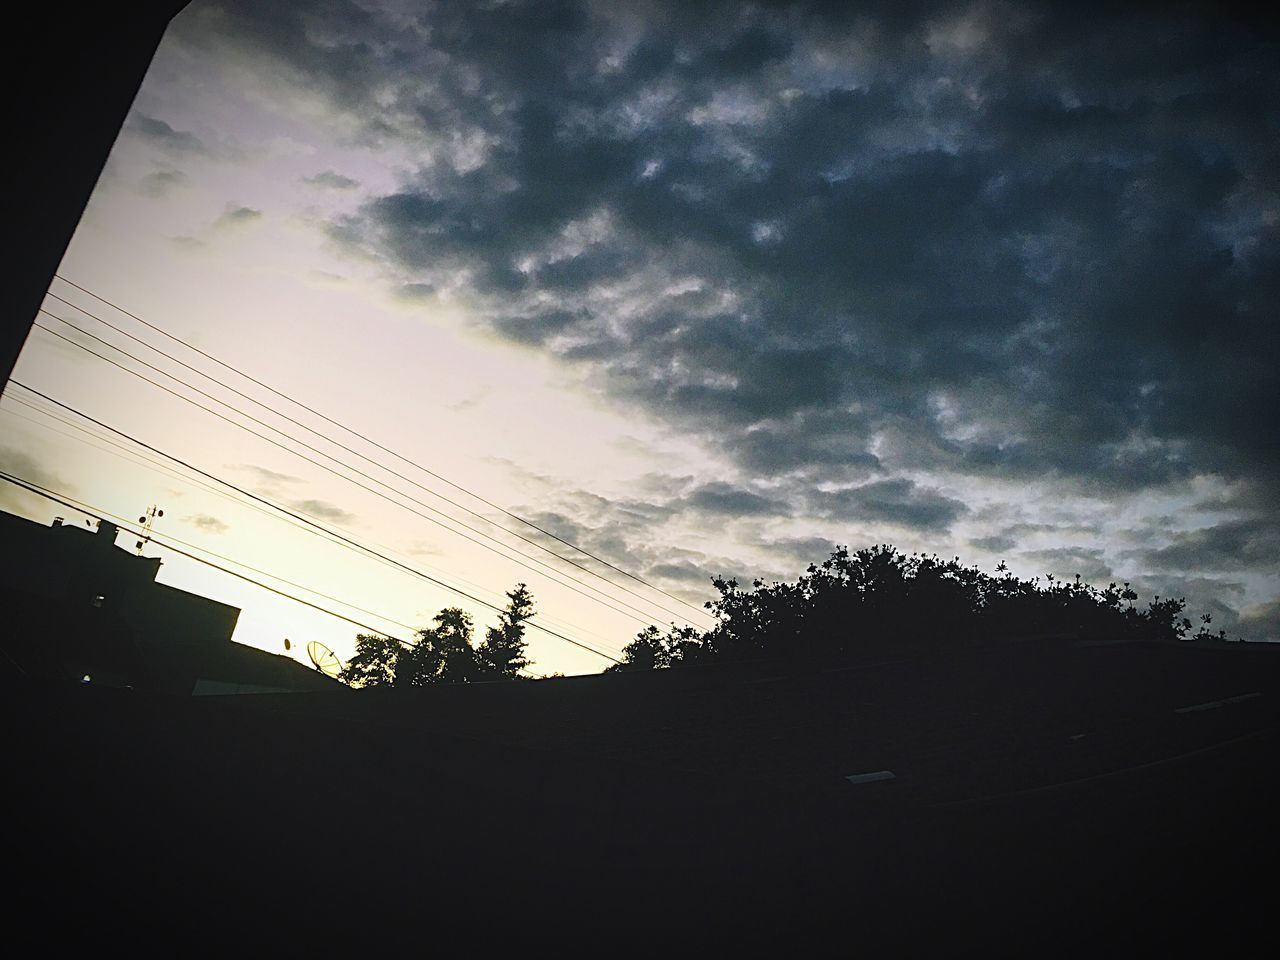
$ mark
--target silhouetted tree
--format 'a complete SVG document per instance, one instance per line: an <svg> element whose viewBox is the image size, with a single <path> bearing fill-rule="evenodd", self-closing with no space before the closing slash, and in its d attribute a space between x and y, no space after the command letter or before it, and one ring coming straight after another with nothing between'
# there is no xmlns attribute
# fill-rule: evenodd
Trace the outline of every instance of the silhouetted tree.
<svg viewBox="0 0 1280 960"><path fill-rule="evenodd" d="M356 638L356 653L346 664L337 677L345 683L359 687L389 686L395 682L397 674L397 664L404 647L397 641L377 634L359 634Z"/></svg>
<svg viewBox="0 0 1280 960"><path fill-rule="evenodd" d="M665 634L652 624L639 632L633 641L624 648L624 662L606 668L606 672L658 669L678 665L687 665L710 656L703 635L691 626L678 627L672 623Z"/></svg>
<svg viewBox="0 0 1280 960"><path fill-rule="evenodd" d="M624 658L622 662L606 668L604 672L616 672L636 670L650 670L668 667L672 665L663 641L662 632L655 626L650 625L639 632L633 640L624 647L623 654Z"/></svg>
<svg viewBox="0 0 1280 960"><path fill-rule="evenodd" d="M852 552L842 546L820 565L811 565L795 583L753 581L751 590L742 589L735 579L712 578L719 598L707 604L717 623L707 632L673 626L666 634L649 626L624 648L624 663L609 670L655 669L709 659L730 659L765 655L790 657L801 663L849 652L867 637L907 642L933 642L962 639L1023 637L1066 632L1080 637L1196 640L1213 638L1206 617L1198 634L1188 635L1192 622L1182 615L1185 600L1155 597L1143 611L1133 606L1138 597L1128 583L1099 590L1080 580L1061 581L1051 576L1022 581L1000 563L994 576L961 564L958 557L945 561L935 555L904 555L888 544Z"/></svg>
<svg viewBox="0 0 1280 960"><path fill-rule="evenodd" d="M520 583L507 593L508 605L500 614L497 626L488 628L485 639L477 647L473 642L473 619L458 607L444 609L434 617L433 626L416 630L416 641L408 646L380 635L362 634L356 637L356 652L340 674L340 679L356 687L389 686L420 686L441 683L460 683L494 679L516 679L527 665L525 631L527 623L535 614L534 601L527 585Z"/></svg>
<svg viewBox="0 0 1280 960"><path fill-rule="evenodd" d="M476 661L479 674L487 679L517 679L519 671L528 665L529 661L525 656L525 624L535 613L532 595L524 583L518 583L515 588L507 593L508 603L507 608L499 614L499 626L487 628L485 639L476 650Z"/></svg>
<svg viewBox="0 0 1280 960"><path fill-rule="evenodd" d="M478 677L479 670L472 641L473 621L469 614L456 606L441 611L434 618L435 627L418 629L415 644L401 652L396 664L395 683L400 686L419 686L438 683L456 683L472 681Z"/></svg>

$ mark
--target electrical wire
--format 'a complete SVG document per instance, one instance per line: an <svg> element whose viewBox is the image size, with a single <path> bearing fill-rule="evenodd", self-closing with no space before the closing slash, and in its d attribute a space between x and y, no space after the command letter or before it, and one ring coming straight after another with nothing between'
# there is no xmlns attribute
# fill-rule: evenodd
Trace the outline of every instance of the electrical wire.
<svg viewBox="0 0 1280 960"><path fill-rule="evenodd" d="M306 431L411 485L539 550L549 553L555 558L607 583L611 588L619 590L653 605L668 615L682 619L688 618L572 559L559 554L544 544L498 524L482 514L421 484L409 477L358 451L172 355L84 308L49 291L47 296L64 304L189 371L297 427ZM442 516L448 515L375 478L283 431L198 389L186 381L150 364L133 354L44 308L39 308L41 312L94 340L232 410L240 415L332 460ZM448 518L480 536L495 539L453 517ZM660 590L656 591L666 596L671 596ZM35 324L46 331L47 327ZM703 617L706 611L698 611Z"/></svg>
<svg viewBox="0 0 1280 960"><path fill-rule="evenodd" d="M166 477L208 492L240 507L247 508L344 549L353 549L346 544L330 538L327 534L296 522L251 502L247 502L211 485L181 473L158 460L150 458L105 436L100 435L77 423L16 395L5 395L2 400L21 405L113 448L116 452L89 442L89 440L56 430L44 422L11 410L4 410L8 415L21 418L41 428L88 446L135 465L160 472ZM544 621L574 633L589 635L608 644L609 640L596 632L543 613ZM493 593L480 585L464 579L455 577L458 581L483 593ZM369 542L387 552L395 552L392 548L373 540ZM416 627L397 621L390 620L413 631ZM303 511L299 511L304 516L316 519ZM376 562L385 563L380 557ZM219 554L209 551L214 557Z"/></svg>
<svg viewBox="0 0 1280 960"><path fill-rule="evenodd" d="M257 379L240 369L216 357L60 274L55 274L56 278L159 334L230 371L259 387L382 451L486 505L634 581L688 608L700 616L707 616L705 611L632 573L527 519L415 462L354 429ZM78 306L70 304L76 309L93 316ZM60 297L50 294L62 302L69 303Z"/></svg>
<svg viewBox="0 0 1280 960"><path fill-rule="evenodd" d="M109 425L18 380L11 378L8 382L115 435L119 436L188 470L279 512L326 533L332 538L343 542L365 554L382 559L387 563L496 612L503 612L501 608L468 593L455 586L382 554L359 542L329 529L322 524L255 494ZM530 626L570 644L596 654L617 663L622 662L610 655L540 624L535 620L529 620Z"/></svg>
<svg viewBox="0 0 1280 960"><path fill-rule="evenodd" d="M295 589L302 590L310 594L414 632L418 629L412 625L299 583L233 558L174 536L169 533L157 534L152 530L137 535L166 549L177 550L169 544L175 543L190 550L194 550L261 576L265 576ZM127 532L131 532L132 522L126 518L106 511L100 507L92 507L66 494L60 493L74 508L93 517L91 510L97 510L103 515L97 519L106 518ZM386 631L378 630L379 634L392 639L398 639ZM410 641L398 641L412 646ZM29 481L34 486L40 486Z"/></svg>
<svg viewBox="0 0 1280 960"><path fill-rule="evenodd" d="M387 632L274 587L200 557L164 542L153 533L147 534L127 522L116 524L108 513L99 514L98 509L78 502L64 494L56 493L32 482L0 470L0 478L23 489L102 522L111 523L136 536L147 536L159 546L172 552L252 584L260 588L354 625L407 646L416 645Z"/></svg>
<svg viewBox="0 0 1280 960"><path fill-rule="evenodd" d="M440 527L476 545L508 560L523 568L535 573L540 573L527 564L513 557L465 535L441 522L389 497L384 493L367 486L347 476L327 465L319 462L271 438L267 437L248 427L186 396L151 379L143 374L139 373L120 363L98 353L90 348L39 323L35 323L33 326L113 366L142 380L147 383L232 425L305 461L324 470L329 473L381 498L391 504ZM480 533L480 535L513 551L555 575L548 578L553 582L625 616L645 625L651 624L654 620L641 610L621 600L616 602L634 612L630 613L609 601L600 597L592 596L556 578L556 576L562 576L573 582L585 587L603 596L602 592L596 588L590 586L562 571L558 571L535 558L531 558L485 534ZM162 371L158 371L206 397L211 396L190 386ZM471 530L475 529L455 520L465 528ZM388 487L394 492L404 495L401 491ZM209 397L216 402L226 404L216 398ZM421 502L409 497L413 502L421 504ZM321 451L315 451L324 456L329 456ZM357 470L355 471L362 476L369 477ZM371 478L373 482L382 483L375 478ZM238 413L243 413L234 408L228 407ZM151 366L143 361L139 361L145 366ZM275 429L269 425L262 424L270 429ZM316 450L312 446L307 449ZM434 508L426 507L434 512ZM254 420L259 424L263 421ZM133 359L131 354L125 354ZM542 576L549 576L545 572ZM304 442L302 446L308 446Z"/></svg>
<svg viewBox="0 0 1280 960"><path fill-rule="evenodd" d="M552 577L553 581L570 590L646 625L653 623L653 617L626 601L611 597L606 601L603 591L518 550L492 536L446 514L313 446L308 444L190 384L107 341L40 307L39 311L67 325L79 333L105 345L138 363L253 422L268 429L314 453L327 458L362 477L498 545L558 576L600 595L596 598ZM533 567L475 539L344 474L335 469L254 430L146 376L36 321L33 326L173 396L376 496L474 544L535 573ZM614 606L615 602L633 613Z"/></svg>
<svg viewBox="0 0 1280 960"><path fill-rule="evenodd" d="M126 523L120 524L120 528L136 536L145 536L160 547L221 572L245 581L270 592L410 647L418 645L340 613L333 611L205 559L164 542L153 531L149 533L133 528L137 525ZM76 502L64 494L56 493L32 482L0 470L0 478L70 509L75 510L99 521L111 522L106 515L100 516L94 508ZM607 654L567 638L560 638L616 663L621 662ZM227 560L238 565L249 567L237 561ZM276 579L280 579L271 574L266 574ZM529 626L536 626L531 620Z"/></svg>

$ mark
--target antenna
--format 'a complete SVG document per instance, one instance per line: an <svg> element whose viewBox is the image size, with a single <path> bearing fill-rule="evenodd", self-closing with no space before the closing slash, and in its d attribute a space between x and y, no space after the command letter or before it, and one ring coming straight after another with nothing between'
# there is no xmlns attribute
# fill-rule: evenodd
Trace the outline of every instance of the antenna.
<svg viewBox="0 0 1280 960"><path fill-rule="evenodd" d="M344 666L342 662L332 650L321 642L315 640L308 642L306 649L309 657L317 670L332 678L337 679Z"/></svg>
<svg viewBox="0 0 1280 960"><path fill-rule="evenodd" d="M145 545L151 538L151 532L155 520L164 516L164 511L155 505L151 505L147 510L144 516L139 517L138 523L142 525L143 531L143 538L137 541L136 547L139 555L140 556Z"/></svg>

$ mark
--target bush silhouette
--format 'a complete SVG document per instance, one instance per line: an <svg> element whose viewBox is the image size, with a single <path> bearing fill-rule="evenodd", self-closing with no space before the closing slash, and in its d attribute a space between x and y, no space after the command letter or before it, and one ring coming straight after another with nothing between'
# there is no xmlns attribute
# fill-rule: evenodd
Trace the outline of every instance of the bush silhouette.
<svg viewBox="0 0 1280 960"><path fill-rule="evenodd" d="M1128 583L1098 589L1076 578L1066 582L1050 576L1028 580L1017 578L1001 562L994 576L961 564L958 557L943 561L937 555L903 554L888 544L851 552L844 546L792 583L754 581L749 591L732 579L712 578L719 598L706 604L717 624L707 632L672 625L665 634L654 626L644 629L624 650L624 662L608 670L645 670L707 661L767 656L786 656L803 662L852 652L869 639L889 639L903 643L1009 638L1065 633L1087 639L1196 640L1224 636L1209 634L1207 614L1198 633L1190 635L1191 621L1182 615L1186 600L1154 597L1143 610L1135 606L1138 596Z"/></svg>

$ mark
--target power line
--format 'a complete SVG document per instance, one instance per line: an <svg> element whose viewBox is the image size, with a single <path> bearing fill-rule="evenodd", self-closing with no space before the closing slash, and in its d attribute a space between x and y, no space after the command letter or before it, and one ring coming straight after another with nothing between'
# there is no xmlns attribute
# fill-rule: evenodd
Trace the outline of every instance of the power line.
<svg viewBox="0 0 1280 960"><path fill-rule="evenodd" d="M327 543L349 550L353 548L323 532L304 525L251 502L246 502L212 485L185 475L160 461L148 457L105 436L95 433L84 426L18 396L9 395L2 398L26 407L122 452L125 456L92 444L88 440L55 430L46 423L11 410L5 411L11 416L19 417L42 428L85 444L144 468L163 472L164 476L209 492L241 507L245 507L289 525L310 535L319 537ZM543 619L547 622L581 634L587 634L608 643L608 639L592 630L543 614ZM491 593L484 587L462 578L454 578L480 592ZM393 549L375 541L369 541L384 550L394 552ZM411 630L417 629L399 621L389 620ZM360 608L342 601L336 601L368 613ZM385 564L381 558L369 558ZM206 551L215 556L221 556L213 551ZM185 543L181 539L173 538L176 542ZM304 516L311 517L303 511L298 511ZM277 577L287 583L291 582Z"/></svg>
<svg viewBox="0 0 1280 960"><path fill-rule="evenodd" d="M539 550L549 553L555 558L607 583L611 587L622 591L653 605L667 614L682 619L688 618L637 592L604 576L597 571L560 554L541 543L508 528L494 523L491 519L459 502L429 488L407 476L292 417L267 405L254 397L162 350L150 343L76 304L48 291L47 296L68 306L114 331L243 399L248 401L293 425L307 431L346 452L380 469L430 495L486 523L496 526L504 532ZM44 313L51 317L146 366L171 378L204 396L210 397L185 381L153 366L113 344L84 330L66 319L41 308ZM290 436L279 429L235 408L216 398L209 397L238 413L284 436ZM646 583L652 589L659 593L696 610L684 601ZM295 437L289 437L309 449L315 449ZM342 463L327 452L321 454L337 462ZM488 536L467 525L466 528L483 536ZM462 488L458 487L476 499L487 502ZM415 500L413 501L434 511L432 507ZM374 480L391 489L395 489L379 480ZM396 491L402 495L413 499L411 495ZM696 611L702 616L707 616L705 611ZM357 469L347 464L342 464L351 469ZM455 518L449 517L455 522L462 523ZM587 553L575 547L580 552Z"/></svg>
<svg viewBox="0 0 1280 960"><path fill-rule="evenodd" d="M480 547L496 554L534 573L538 572L528 565L513 557L476 540L423 513L389 497L381 491L371 488L348 476L242 424L118 362L113 360L70 338L63 335L40 323L34 323L35 327L177 398L299 458L388 502L446 530ZM194 387L112 345L106 344L123 354L202 395L276 432L314 452L326 457L368 479L434 512L446 517L466 529L476 533L549 571L604 596L600 590L521 552L482 532L459 521L372 477L333 458L321 451L291 437L257 419ZM549 577L553 582L625 616L647 625L653 622L652 618L636 607L621 600L615 601L635 613L629 613L605 599L587 594L554 577ZM94 335L79 331L87 336ZM78 330L74 324L67 324Z"/></svg>
<svg viewBox="0 0 1280 960"><path fill-rule="evenodd" d="M417 631L414 626L384 614L379 613L305 585L201 546L186 541L169 533L163 533L163 537L169 541L237 566L256 574L267 577L294 588L406 629L410 631ZM132 523L126 518L106 511L100 508L93 508L101 511L106 518L114 522L123 529L130 530ZM161 535L152 532L145 534L145 539L168 549L177 549L159 539ZM81 512L88 513L90 506L63 493L72 506ZM384 631L377 632L395 639ZM40 486L32 481L27 481L34 486ZM48 488L41 488L49 493Z"/></svg>
<svg viewBox="0 0 1280 960"><path fill-rule="evenodd" d="M379 552L294 511L266 499L153 446L15 379L10 378L10 383L115 435L119 436L188 470L318 530L368 555L378 558L391 565L496 612L503 612L502 608L472 595L456 587ZM615 657L530 620L529 625L551 636L618 663Z"/></svg>
<svg viewBox="0 0 1280 960"><path fill-rule="evenodd" d="M245 581L270 592L375 633L409 647L416 647L417 644L311 602L195 555L166 543L152 532L146 535L160 547L221 572ZM72 500L64 494L57 494L38 485L0 470L0 478L70 509L75 510L102 522L110 515L100 516L92 508ZM608 654L565 637L558 638L617 663L621 662ZM142 532L134 529L134 525L124 522L120 527L133 535L142 536ZM250 569L254 569L238 561L227 560ZM289 582L270 574L265 574L283 582ZM303 587L309 591L321 596L327 596ZM530 626L539 626L530 620ZM546 627L538 627L546 632Z"/></svg>
<svg viewBox="0 0 1280 960"><path fill-rule="evenodd" d="M40 307L39 312L50 316L81 334L107 346L141 365L170 379L203 397L221 405L252 422L268 429L314 453L329 459L359 476L383 487L487 540L515 553L542 568L596 593L603 597L607 594L564 571L557 570L544 562L528 555L488 534L469 525L362 471L303 441L289 435L268 423L247 413L161 369L117 346ZM37 321L33 326L165 392L301 459L437 526L536 573L529 565L518 560L456 530L444 523L389 497L384 493L359 482L327 465L311 458L224 415L116 361L111 359ZM551 578L557 583L566 588L646 625L654 621L651 616L635 606L615 597L606 600L588 595L564 582ZM613 605L610 600L634 612L629 613ZM578 567L595 576L600 576L575 563ZM605 580L611 586L618 587L610 581ZM654 605L667 612L661 605Z"/></svg>
<svg viewBox="0 0 1280 960"><path fill-rule="evenodd" d="M406 646L416 645L377 628L306 600L173 546L165 543L153 533L149 536L157 545L174 553L250 583L260 588L377 634L385 636ZM92 508L72 500L65 495L52 492L35 483L0 470L0 478L70 509L75 510L101 522L112 522L108 514L100 515ZM121 523L120 528L134 535L142 536L141 531L133 529L133 524Z"/></svg>
<svg viewBox="0 0 1280 960"><path fill-rule="evenodd" d="M554 540L691 610L701 616L706 616L705 611L632 573L482 496L413 461L356 430L324 414L291 396L276 389L156 325L151 323L96 293L59 274L54 274L57 278L172 341L181 345L284 400L432 477ZM52 293L48 295L106 324L111 325L78 306Z"/></svg>

